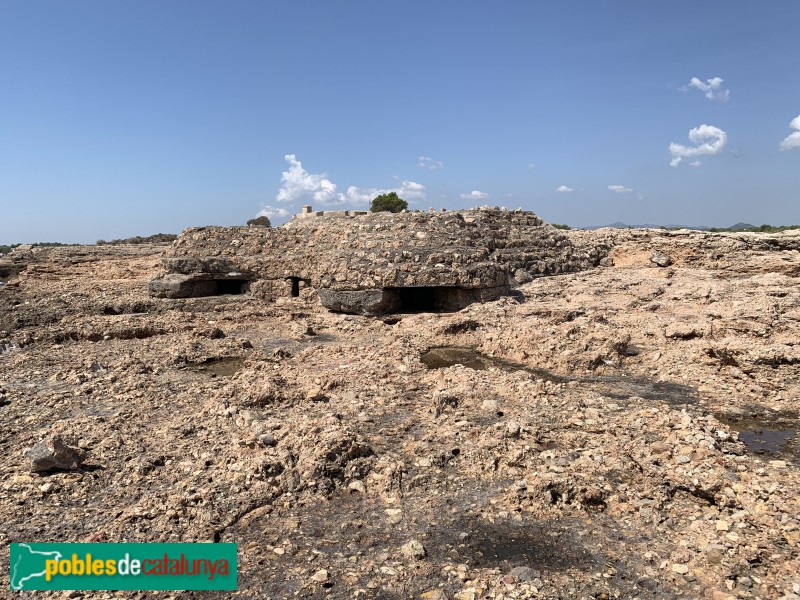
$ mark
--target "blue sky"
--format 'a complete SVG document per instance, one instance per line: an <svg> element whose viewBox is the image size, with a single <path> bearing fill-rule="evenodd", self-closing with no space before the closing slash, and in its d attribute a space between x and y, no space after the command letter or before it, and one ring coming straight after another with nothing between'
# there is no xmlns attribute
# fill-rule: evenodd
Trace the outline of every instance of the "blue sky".
<svg viewBox="0 0 800 600"><path fill-rule="evenodd" d="M729 225L738 221L800 224L800 55L797 31L800 3L790 0L765 3L720 1L658 3L635 1L538 2L214 1L0 0L0 243L47 241L82 242L181 230L189 226L241 224L265 210L277 224L308 202L319 209L361 208L379 191L397 190L416 208L463 208L486 204L533 210L549 221L581 226L615 222Z"/></svg>

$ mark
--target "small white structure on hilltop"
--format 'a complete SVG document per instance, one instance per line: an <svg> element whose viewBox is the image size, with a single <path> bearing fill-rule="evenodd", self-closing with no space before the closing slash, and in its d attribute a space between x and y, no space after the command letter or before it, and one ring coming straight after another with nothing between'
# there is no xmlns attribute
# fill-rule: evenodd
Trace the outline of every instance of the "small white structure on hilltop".
<svg viewBox="0 0 800 600"><path fill-rule="evenodd" d="M303 219L319 217L351 217L369 214L368 211L345 210L337 211L313 211L311 205L304 205L301 212L299 214L293 215L292 220L299 219Z"/></svg>

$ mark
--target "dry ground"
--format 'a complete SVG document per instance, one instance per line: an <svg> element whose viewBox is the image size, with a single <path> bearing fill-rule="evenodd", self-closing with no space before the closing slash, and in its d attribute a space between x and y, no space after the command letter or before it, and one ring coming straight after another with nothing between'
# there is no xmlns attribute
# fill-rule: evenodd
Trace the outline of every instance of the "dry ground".
<svg viewBox="0 0 800 600"><path fill-rule="evenodd" d="M5 565L10 541L237 541L240 598L799 598L800 591L800 485L798 444L800 295L797 253L741 258L741 268L690 264L674 246L675 266L656 268L636 236L615 250L615 266L532 281L512 296L450 314L404 314L381 319L335 314L296 298L269 305L243 295L161 301L148 297L145 283L158 272L160 247L107 247L42 251L21 275L0 289L0 541ZM23 450L56 433L90 453L83 470L32 474ZM471 364L428 369L420 357L437 346L438 359ZM142 597L213 597L212 593L138 593ZM412 539L424 546L424 558L402 549ZM7 588L8 570L1 570L0 588ZM481 351L476 358L455 347Z"/></svg>

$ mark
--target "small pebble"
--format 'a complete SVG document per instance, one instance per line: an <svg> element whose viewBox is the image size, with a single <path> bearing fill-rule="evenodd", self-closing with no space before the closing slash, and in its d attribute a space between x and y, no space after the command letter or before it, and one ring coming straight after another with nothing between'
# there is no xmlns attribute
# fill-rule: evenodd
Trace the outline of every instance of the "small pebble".
<svg viewBox="0 0 800 600"><path fill-rule="evenodd" d="M329 574L326 569L320 569L311 576L311 580L318 583L322 583L328 580Z"/></svg>
<svg viewBox="0 0 800 600"><path fill-rule="evenodd" d="M365 493L366 490L363 482L359 480L353 480L348 485L348 491L356 493Z"/></svg>
<svg viewBox="0 0 800 600"><path fill-rule="evenodd" d="M673 564L672 567L672 571L679 574L685 574L689 572L689 568L688 565L684 564Z"/></svg>

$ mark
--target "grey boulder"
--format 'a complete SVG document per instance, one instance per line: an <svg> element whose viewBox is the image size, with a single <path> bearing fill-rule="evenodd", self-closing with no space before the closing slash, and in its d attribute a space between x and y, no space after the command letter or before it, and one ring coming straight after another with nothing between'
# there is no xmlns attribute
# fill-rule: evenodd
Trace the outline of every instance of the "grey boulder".
<svg viewBox="0 0 800 600"><path fill-rule="evenodd" d="M86 458L86 452L82 449L66 445L60 436L56 435L47 440L40 442L26 452L25 455L31 462L30 468L31 472L45 472L57 470L78 470Z"/></svg>

